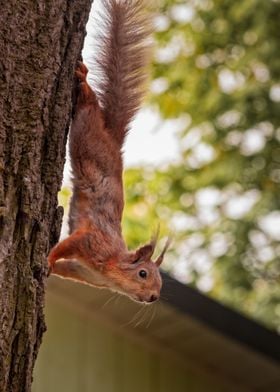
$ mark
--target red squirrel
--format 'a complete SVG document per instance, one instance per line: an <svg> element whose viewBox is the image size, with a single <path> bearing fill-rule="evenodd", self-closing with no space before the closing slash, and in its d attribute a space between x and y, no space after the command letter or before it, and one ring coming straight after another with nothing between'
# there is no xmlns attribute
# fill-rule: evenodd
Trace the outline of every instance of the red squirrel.
<svg viewBox="0 0 280 392"><path fill-rule="evenodd" d="M130 123L138 109L144 92L143 85L146 79L146 67L148 59L150 28L150 21L145 12L145 6L143 0L103 0L102 4L105 11L102 17L101 34L98 41L103 45L99 49L97 62L102 71L95 93L86 81L87 69L83 63L79 63L75 73L78 83L77 101L70 131L70 155L73 174L73 193L70 205L69 220L70 235L54 247L49 254L48 261L50 273L98 287L107 288L126 295L139 302L151 303L159 298L162 284L159 268L169 244L169 240L155 262L151 260L157 241L157 235L152 238L151 242L134 251L129 251L122 236L121 222L124 204L122 175L123 171L122 148Z"/></svg>

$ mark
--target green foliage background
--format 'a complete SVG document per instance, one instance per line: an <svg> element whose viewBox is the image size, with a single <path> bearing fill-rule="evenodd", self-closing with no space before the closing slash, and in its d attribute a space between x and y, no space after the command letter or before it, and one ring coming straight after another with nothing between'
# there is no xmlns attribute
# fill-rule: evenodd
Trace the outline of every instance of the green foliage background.
<svg viewBox="0 0 280 392"><path fill-rule="evenodd" d="M264 229L261 219L269 214L279 219L280 209L279 191L280 183L280 119L279 114L280 92L280 39L279 35L280 5L278 0L191 0L185 1L161 0L156 2L156 21L155 48L151 87L148 103L161 113L163 119L180 118L185 125L179 135L181 154L175 162L163 168L141 167L127 170L125 174L126 204L123 223L124 231L129 247L133 248L147 241L160 222L162 237L171 233L173 237L173 246L166 258L164 268L183 282L199 288L212 297L258 320L268 326L280 331L280 237ZM69 192L65 189L61 194L63 204L69 197ZM243 200L251 200L250 206L240 211Z"/></svg>
<svg viewBox="0 0 280 392"><path fill-rule="evenodd" d="M239 2L232 0L195 0L183 1L166 0L158 2L160 11L156 18L157 26L155 54L152 73L153 85L161 86L151 93L149 103L159 110L163 118L182 118L186 123L184 131L179 135L181 148L180 162L158 170L146 167L127 170L125 174L125 183L127 202L124 220L125 235L131 248L148 239L152 230L160 222L162 234L173 233L173 247L165 264L165 268L187 283L201 288L213 297L276 329L280 327L280 266L279 262L280 248L279 240L261 229L261 217L279 211L280 155L279 101L280 47L279 31L280 9L278 1L246 0ZM233 215L230 201L252 196L255 201L246 213ZM203 190L209 189L215 200L207 207L207 200L203 203ZM212 154L206 162L201 155L205 149ZM255 148L248 147L256 138L261 144Z"/></svg>

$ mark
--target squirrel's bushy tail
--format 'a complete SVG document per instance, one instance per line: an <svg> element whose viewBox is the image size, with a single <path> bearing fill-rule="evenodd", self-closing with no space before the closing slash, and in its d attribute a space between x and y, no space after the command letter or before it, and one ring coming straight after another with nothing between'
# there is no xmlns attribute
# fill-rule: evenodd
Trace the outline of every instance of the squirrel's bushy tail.
<svg viewBox="0 0 280 392"><path fill-rule="evenodd" d="M152 31L150 14L147 12L145 0L100 0L101 6L98 16L94 18L94 24L93 28L97 31L97 45L94 49L93 67L92 71L95 75L94 80L94 86L105 117L105 124L107 128L114 132L114 137L122 144L130 122L133 118L139 106L143 96L147 73L147 66L149 61L151 42L150 36Z"/></svg>

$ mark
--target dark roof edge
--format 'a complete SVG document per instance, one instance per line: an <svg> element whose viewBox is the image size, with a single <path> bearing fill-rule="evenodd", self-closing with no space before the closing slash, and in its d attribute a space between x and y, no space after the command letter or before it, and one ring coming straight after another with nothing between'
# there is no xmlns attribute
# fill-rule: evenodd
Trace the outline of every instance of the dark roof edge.
<svg viewBox="0 0 280 392"><path fill-rule="evenodd" d="M162 273L163 278L162 301L193 317L216 330L227 336L276 361L280 361L280 337L277 333L270 330L251 320L204 295L192 288L179 282L165 273Z"/></svg>

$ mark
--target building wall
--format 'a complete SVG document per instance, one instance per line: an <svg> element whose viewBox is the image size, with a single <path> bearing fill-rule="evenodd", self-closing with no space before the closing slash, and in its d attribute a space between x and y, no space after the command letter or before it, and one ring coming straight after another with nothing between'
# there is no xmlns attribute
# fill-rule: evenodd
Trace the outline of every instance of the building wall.
<svg viewBox="0 0 280 392"><path fill-rule="evenodd" d="M87 312L83 312L76 308L68 305L54 296L49 295L46 308L46 319L48 330L44 338L36 365L32 392L137 392L212 392L229 391L228 387L224 387L211 377L195 370L186 368L185 364L176 361L163 351L159 352L135 341L124 333L120 334L115 326L92 318Z"/></svg>

